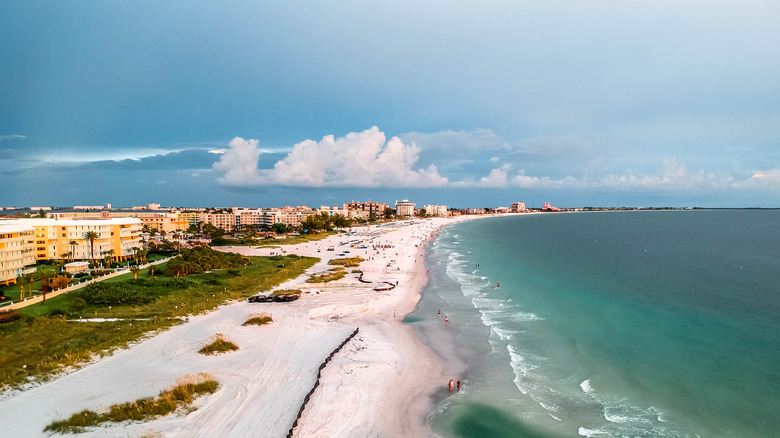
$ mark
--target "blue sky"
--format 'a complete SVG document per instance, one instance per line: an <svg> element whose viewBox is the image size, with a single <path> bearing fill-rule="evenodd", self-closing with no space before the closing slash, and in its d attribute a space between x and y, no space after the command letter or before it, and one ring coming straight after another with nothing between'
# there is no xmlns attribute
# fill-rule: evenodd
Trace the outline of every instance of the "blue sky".
<svg viewBox="0 0 780 438"><path fill-rule="evenodd" d="M780 3L773 1L396 1L390 2L334 1L260 2L254 1L118 2L102 1L7 1L0 8L0 205L145 204L223 206L315 205L366 199L388 202L401 199L458 206L498 206L521 200L536 206L548 201L559 206L649 206L780 207Z"/></svg>

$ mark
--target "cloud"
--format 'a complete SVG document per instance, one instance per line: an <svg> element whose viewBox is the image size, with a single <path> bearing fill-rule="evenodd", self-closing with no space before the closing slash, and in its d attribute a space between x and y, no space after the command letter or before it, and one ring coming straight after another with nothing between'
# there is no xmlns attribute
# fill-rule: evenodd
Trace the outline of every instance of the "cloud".
<svg viewBox="0 0 780 438"><path fill-rule="evenodd" d="M306 140L295 145L289 154L275 163L272 169L258 169L258 160L261 154L257 140L245 140L237 137L230 143L230 147L213 167L222 175L218 180L221 184L236 186L265 185L324 187L435 187L447 185L448 179L439 175L435 164L421 169L414 169L419 157L419 148L415 143L407 144L395 136L386 142L385 134L375 127L359 133L350 133L339 139L330 134L320 141Z"/></svg>
<svg viewBox="0 0 780 438"><path fill-rule="evenodd" d="M222 174L218 181L220 184L239 186L248 185L255 185L260 183L258 172L258 161L261 153L258 147L258 140L245 140L239 137L235 137L229 144L230 147L221 156L219 161L213 164L213 169Z"/></svg>
<svg viewBox="0 0 780 438"><path fill-rule="evenodd" d="M466 188L503 188L542 189L604 189L627 190L678 191L744 189L756 187L755 180L761 180L768 184L780 185L780 170L756 172L751 179L739 180L728 174L719 174L703 171L689 172L683 165L672 159L666 159L657 175L610 174L603 176L590 176L582 177L566 176L559 178L552 178L548 176L529 176L522 170L513 173L510 166L506 165L491 170L488 175L477 180L466 180L455 182L451 185Z"/></svg>
<svg viewBox="0 0 780 438"><path fill-rule="evenodd" d="M512 148L514 153L522 155L537 157L550 157L580 155L591 155L600 151L605 146L598 142L590 139L572 135L566 136L539 136L520 140L516 146Z"/></svg>
<svg viewBox="0 0 780 438"><path fill-rule="evenodd" d="M594 189L625 191L693 192L780 188L780 169L740 173L713 172L702 169L691 171L675 159L666 158L655 173L623 173L604 171L604 160L586 160L555 175L540 168L528 172L521 161L506 161L509 156L528 155L528 164L541 157L559 156L567 160L573 155L585 154L590 141L575 137L537 137L520 141L510 147L491 131L481 130L470 133L448 131L429 135L414 133L432 147L427 153L435 158L427 167L417 166L423 149L414 141L406 142L397 136L389 139L376 126L365 131L348 134L340 139L330 134L319 141L307 140L297 143L288 154L277 153L271 167L271 155L261 152L257 140L245 140L236 136L212 168L219 174L218 183L230 186L249 186L270 185L300 187L344 187L427 188L431 187L509 189L556 189L561 190ZM445 139L456 141L466 149L473 148L471 156L483 155L481 161L453 156L445 144L438 141ZM458 175L458 179L449 179L438 172L439 166L452 167L453 163L469 167L471 172L451 172ZM497 155L487 158L472 140L476 137L485 137ZM550 169L561 163L558 159L552 159Z"/></svg>
<svg viewBox="0 0 780 438"><path fill-rule="evenodd" d="M413 142L419 145L426 150L445 150L454 152L471 151L478 151L483 152L493 150L502 150L507 151L511 149L510 144L502 137L496 134L491 129L476 129L472 131L457 131L449 130L430 133L411 132L399 135L404 141Z"/></svg>
<svg viewBox="0 0 780 438"><path fill-rule="evenodd" d="M21 139L26 139L27 137L23 135L13 134L15 135L0 135L0 141L6 140Z"/></svg>

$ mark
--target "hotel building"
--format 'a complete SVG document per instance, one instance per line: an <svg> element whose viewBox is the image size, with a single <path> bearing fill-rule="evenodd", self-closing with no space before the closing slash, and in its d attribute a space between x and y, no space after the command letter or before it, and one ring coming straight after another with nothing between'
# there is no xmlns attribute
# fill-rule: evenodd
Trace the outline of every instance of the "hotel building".
<svg viewBox="0 0 780 438"><path fill-rule="evenodd" d="M396 212L396 216L414 216L415 208L416 204L408 201L409 200L404 200L395 202Z"/></svg>
<svg viewBox="0 0 780 438"><path fill-rule="evenodd" d="M447 216L447 205L425 205L424 208L425 214L429 216Z"/></svg>
<svg viewBox="0 0 780 438"><path fill-rule="evenodd" d="M20 219L4 221L0 221L0 225L13 225L30 227L34 229L34 255L36 260L70 259L79 260L85 260L104 257L105 252L113 251L112 256L115 260L123 260L131 258L134 253L134 249L141 247L140 236L142 225L141 220L136 218L113 218L109 219L62 220L54 219ZM98 236L91 242L86 237L87 232L95 232Z"/></svg>
<svg viewBox="0 0 780 438"><path fill-rule="evenodd" d="M35 230L32 226L11 224L10 225L0 224L0 285L5 285L16 283L16 278L23 273L25 267L32 265L36 262L35 257L35 247L34 238Z"/></svg>

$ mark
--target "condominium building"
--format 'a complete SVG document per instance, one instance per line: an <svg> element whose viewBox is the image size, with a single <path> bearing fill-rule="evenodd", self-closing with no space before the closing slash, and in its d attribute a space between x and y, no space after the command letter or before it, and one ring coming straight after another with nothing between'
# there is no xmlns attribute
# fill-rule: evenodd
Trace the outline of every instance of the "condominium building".
<svg viewBox="0 0 780 438"><path fill-rule="evenodd" d="M34 251L36 260L70 259L75 260L85 260L95 258L103 258L107 253L117 260L123 260L132 257L135 248L141 247L140 238L142 223L140 219L134 218L113 218L109 219L87 219L83 220L71 219L20 219L4 221L0 221L0 225L12 225L32 227L34 231ZM95 233L95 239L88 239L88 233Z"/></svg>
<svg viewBox="0 0 780 438"><path fill-rule="evenodd" d="M369 201L370 202L356 202L342 203L342 209L350 212L344 216L346 216L351 219L367 219L372 215L376 218L383 218L385 214L385 210L389 207L386 203L381 203Z"/></svg>
<svg viewBox="0 0 780 438"><path fill-rule="evenodd" d="M424 208L425 214L429 216L447 216L447 205L425 205Z"/></svg>
<svg viewBox="0 0 780 438"><path fill-rule="evenodd" d="M516 213L525 212L526 210L526 204L522 202L516 202L511 205L511 212Z"/></svg>
<svg viewBox="0 0 780 438"><path fill-rule="evenodd" d="M395 202L396 212L396 216L414 216L414 213L416 204L407 200L404 200Z"/></svg>
<svg viewBox="0 0 780 438"><path fill-rule="evenodd" d="M200 222L204 224L210 224L227 232L231 232L235 228L236 222L236 217L232 211L230 212L211 212L200 214Z"/></svg>
<svg viewBox="0 0 780 438"><path fill-rule="evenodd" d="M35 263L35 247L34 238L35 230L33 227L24 225L10 225L0 224L0 285L5 285L15 283L18 276L22 274L25 267Z"/></svg>
<svg viewBox="0 0 780 438"><path fill-rule="evenodd" d="M177 213L180 218L188 221L188 226L198 226L200 219L201 212L193 211L180 211Z"/></svg>

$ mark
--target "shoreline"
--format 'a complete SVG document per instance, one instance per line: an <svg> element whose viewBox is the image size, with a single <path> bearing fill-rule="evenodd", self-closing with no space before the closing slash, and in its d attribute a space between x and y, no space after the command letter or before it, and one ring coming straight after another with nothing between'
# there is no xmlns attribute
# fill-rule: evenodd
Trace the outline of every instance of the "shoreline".
<svg viewBox="0 0 780 438"><path fill-rule="evenodd" d="M250 256L282 252L322 258L303 276L279 285L276 289L301 288L302 298L290 303L236 303L225 305L207 314L190 317L190 321L56 379L12 395L0 401L0 409L20 413L4 430L11 436L45 436L42 429L52 421L85 409L94 409L154 395L185 374L210 371L221 384L217 392L194 401L195 411L142 423L121 424L88 430L82 436L148 435L165 436L285 436L292 425L304 399L313 386L321 363L356 327L360 332L339 351L322 371L320 380L292 436L374 436L415 437L432 435L425 422L436 392L446 387L442 363L433 350L424 344L411 325L401 322L405 316L415 310L428 279L425 273L425 249L442 226L480 217L426 219L376 227L356 228L351 236L331 236L324 240L280 248L233 247L224 249ZM308 275L331 268L326 263L340 254L367 259L360 266L370 284L359 283L349 267L345 278L326 284L304 283ZM196 352L215 333L223 333L240 347L240 351L208 358ZM241 325L251 314L269 312L275 321L264 327L245 327ZM374 291L373 286L382 281L397 282L398 286L390 291ZM349 240L368 241L351 248ZM326 251L330 245L340 250Z"/></svg>

